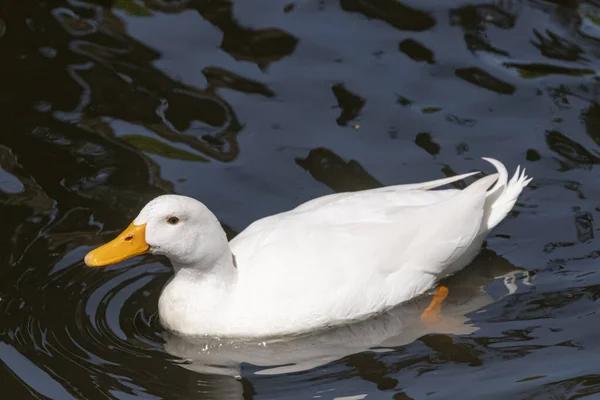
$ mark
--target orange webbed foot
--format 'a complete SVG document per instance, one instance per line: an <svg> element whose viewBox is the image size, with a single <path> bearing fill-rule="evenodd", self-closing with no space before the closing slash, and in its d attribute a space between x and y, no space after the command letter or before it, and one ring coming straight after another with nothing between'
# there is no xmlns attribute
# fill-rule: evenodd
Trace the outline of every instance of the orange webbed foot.
<svg viewBox="0 0 600 400"><path fill-rule="evenodd" d="M427 323L432 323L439 322L441 318L441 308L442 304L447 297L449 292L448 288L445 286L441 286L437 288L437 289L429 305L421 315L421 320Z"/></svg>

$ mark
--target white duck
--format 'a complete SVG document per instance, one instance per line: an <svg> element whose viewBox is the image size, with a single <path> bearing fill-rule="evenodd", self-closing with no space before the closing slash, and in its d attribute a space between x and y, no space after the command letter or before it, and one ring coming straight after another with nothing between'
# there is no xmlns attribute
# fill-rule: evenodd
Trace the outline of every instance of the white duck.
<svg viewBox="0 0 600 400"><path fill-rule="evenodd" d="M509 182L505 166L495 159L483 158L496 167L497 173L480 179L464 189L429 190L465 178L478 172L422 183L393 186L357 192L332 194L311 200L292 210L258 220L229 242L215 215L203 204L189 197L174 195L159 196L147 204L128 228L112 241L88 253L84 262L89 266L106 266L146 252L168 256L176 273L164 288L159 300L159 318L165 328L179 335L206 335L222 337L255 338L289 335L366 318L420 295L433 288L440 279L461 269L473 260L490 230L503 220L514 205L519 194L531 180L518 170Z"/></svg>

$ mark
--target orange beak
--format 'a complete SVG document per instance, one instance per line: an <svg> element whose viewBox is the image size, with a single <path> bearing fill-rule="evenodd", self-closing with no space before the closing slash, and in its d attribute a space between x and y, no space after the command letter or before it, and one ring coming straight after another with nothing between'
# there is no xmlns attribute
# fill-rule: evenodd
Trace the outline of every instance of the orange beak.
<svg viewBox="0 0 600 400"><path fill-rule="evenodd" d="M132 222L124 231L111 241L91 251L85 256L84 260L87 266L94 267L101 267L117 263L132 257L149 252L150 247L145 240L145 232L146 224L136 226Z"/></svg>

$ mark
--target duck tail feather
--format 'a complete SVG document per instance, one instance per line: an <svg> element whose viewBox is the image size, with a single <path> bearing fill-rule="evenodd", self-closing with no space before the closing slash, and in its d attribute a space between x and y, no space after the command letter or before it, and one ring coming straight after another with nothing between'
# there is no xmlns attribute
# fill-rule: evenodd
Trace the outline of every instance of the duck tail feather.
<svg viewBox="0 0 600 400"><path fill-rule="evenodd" d="M498 178L494 186L488 190L486 197L484 213L481 229L483 231L488 232L501 222L508 214L514 206L518 197L524 188L533 180L525 174L526 171L518 166L515 173L509 181L508 174L504 165L500 162L492 158L482 158L494 166L497 171Z"/></svg>

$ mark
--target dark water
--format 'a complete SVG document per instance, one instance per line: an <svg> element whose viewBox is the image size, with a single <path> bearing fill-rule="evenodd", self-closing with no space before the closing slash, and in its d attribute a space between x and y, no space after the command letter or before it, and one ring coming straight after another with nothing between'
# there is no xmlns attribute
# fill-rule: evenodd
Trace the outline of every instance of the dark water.
<svg viewBox="0 0 600 400"><path fill-rule="evenodd" d="M491 398L548 399L600 398L600 318L596 312L600 289L598 228L593 224L600 211L600 78L600 3L593 1L431 1L355 0L287 2L199 0L25 1L0 3L0 397L8 399L332 399ZM498 157L512 172L520 163L534 178L509 217L488 237L487 248L475 264L450 280L445 323L428 331L390 316L350 330L306 338L288 348L258 344L228 348L186 345L163 336L156 312L158 295L171 273L166 260L147 255L107 269L86 269L81 257L128 225L143 205L158 194L175 192L198 198L214 211L232 236L254 220L327 193L433 179L477 169L491 170L480 156ZM305 368L269 370L269 366L296 362Z"/></svg>

